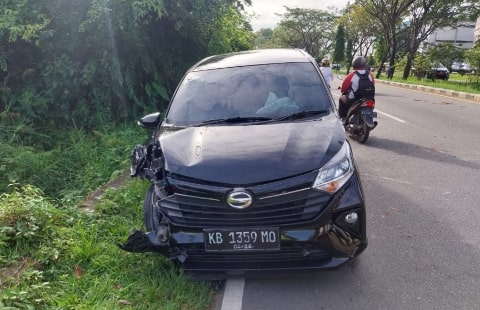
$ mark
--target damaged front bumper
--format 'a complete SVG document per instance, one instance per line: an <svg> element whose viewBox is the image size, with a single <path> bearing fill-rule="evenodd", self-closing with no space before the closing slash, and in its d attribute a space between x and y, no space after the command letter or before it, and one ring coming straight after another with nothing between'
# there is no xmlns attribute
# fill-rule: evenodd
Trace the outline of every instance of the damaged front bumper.
<svg viewBox="0 0 480 310"><path fill-rule="evenodd" d="M124 244L117 244L121 249L129 252L140 253L150 252L157 253L161 254L171 259L174 259L178 257L178 253L174 253L176 252L167 243L159 241L157 236L157 232L149 232L145 233L141 231L137 230L133 230Z"/></svg>
<svg viewBox="0 0 480 310"><path fill-rule="evenodd" d="M335 268L349 261L366 248L366 241L355 237L335 224L327 224L308 229L286 229L281 231L280 250L252 251L247 250L233 251L206 251L203 231L193 232L178 231L171 234L166 242L159 240L159 231L154 231L145 233L137 230L133 231L126 242L118 245L124 250L131 252L154 252L181 263L184 269L199 272L229 272L242 273L255 270L278 270Z"/></svg>

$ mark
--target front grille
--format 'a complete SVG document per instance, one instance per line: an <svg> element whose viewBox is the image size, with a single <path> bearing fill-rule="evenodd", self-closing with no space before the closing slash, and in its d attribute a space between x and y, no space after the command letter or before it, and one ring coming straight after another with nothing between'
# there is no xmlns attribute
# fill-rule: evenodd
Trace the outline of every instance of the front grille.
<svg viewBox="0 0 480 310"><path fill-rule="evenodd" d="M273 183L265 185L253 186L246 188L254 194L254 203L249 208L241 210L232 208L226 203L225 197L234 187L224 187L214 186L170 179L169 183L174 185L175 193L159 201L160 208L172 223L183 226L198 227L207 227L264 226L296 224L308 222L316 218L329 202L331 196L321 192L310 189L311 177L304 176Z"/></svg>

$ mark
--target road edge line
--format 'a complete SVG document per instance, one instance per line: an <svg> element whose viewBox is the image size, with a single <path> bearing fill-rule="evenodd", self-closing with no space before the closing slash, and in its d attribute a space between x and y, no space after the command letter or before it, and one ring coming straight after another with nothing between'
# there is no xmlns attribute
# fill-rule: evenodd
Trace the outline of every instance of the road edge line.
<svg viewBox="0 0 480 310"><path fill-rule="evenodd" d="M229 279L226 281L225 288L222 301L221 310L242 310L242 304L243 294L245 283L245 279L240 278L238 279Z"/></svg>

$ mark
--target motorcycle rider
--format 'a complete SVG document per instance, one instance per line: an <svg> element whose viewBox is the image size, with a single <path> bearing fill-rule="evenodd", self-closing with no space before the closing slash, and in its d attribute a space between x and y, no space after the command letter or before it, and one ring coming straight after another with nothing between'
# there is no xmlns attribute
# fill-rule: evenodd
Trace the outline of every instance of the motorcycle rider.
<svg viewBox="0 0 480 310"><path fill-rule="evenodd" d="M342 94L339 100L339 115L342 121L345 122L347 115L348 110L351 104L362 98L355 98L355 94L359 91L359 82L360 78L358 74L364 74L368 72L369 79L374 85L375 81L374 78L369 69L366 59L362 56L358 56L352 61L353 71L345 77L342 84L340 88Z"/></svg>

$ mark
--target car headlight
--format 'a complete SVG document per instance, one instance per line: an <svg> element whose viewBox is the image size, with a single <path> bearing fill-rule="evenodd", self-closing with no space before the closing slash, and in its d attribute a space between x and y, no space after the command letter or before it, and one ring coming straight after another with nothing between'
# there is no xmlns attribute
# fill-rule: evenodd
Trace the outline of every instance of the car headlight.
<svg viewBox="0 0 480 310"><path fill-rule="evenodd" d="M349 180L353 173L355 168L353 162L351 149L349 144L347 139L337 154L325 165L320 169L315 181L314 182L312 187L315 189L324 191L330 193L335 193Z"/></svg>

